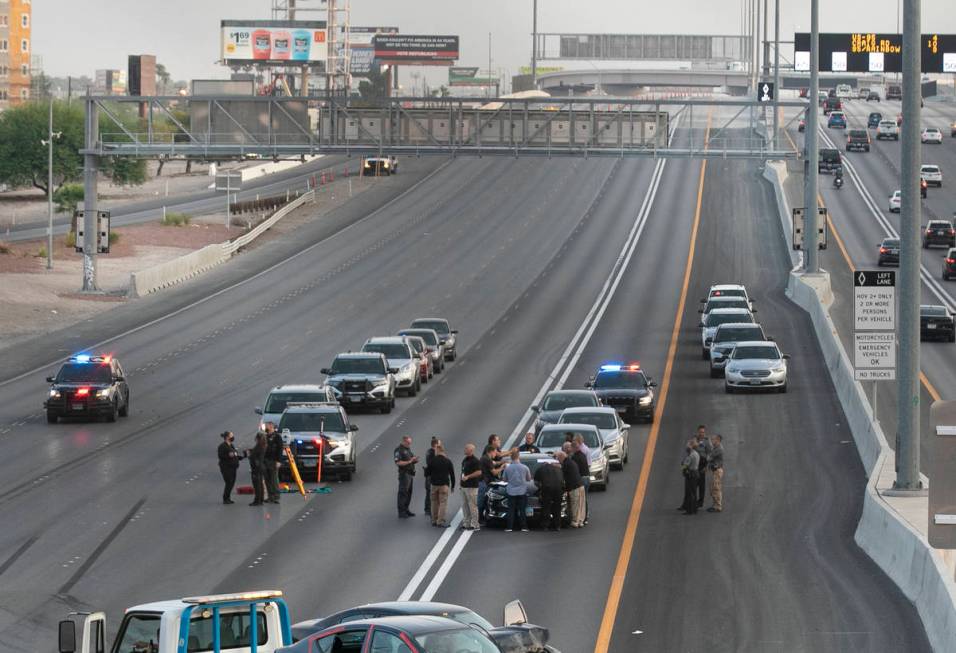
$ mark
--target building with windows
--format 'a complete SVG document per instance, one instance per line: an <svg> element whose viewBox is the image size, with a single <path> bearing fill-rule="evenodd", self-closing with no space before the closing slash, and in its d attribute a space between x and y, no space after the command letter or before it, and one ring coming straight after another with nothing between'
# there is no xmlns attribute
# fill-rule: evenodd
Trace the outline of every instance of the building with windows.
<svg viewBox="0 0 956 653"><path fill-rule="evenodd" d="M30 97L31 75L31 0L0 0L0 109L25 101Z"/></svg>

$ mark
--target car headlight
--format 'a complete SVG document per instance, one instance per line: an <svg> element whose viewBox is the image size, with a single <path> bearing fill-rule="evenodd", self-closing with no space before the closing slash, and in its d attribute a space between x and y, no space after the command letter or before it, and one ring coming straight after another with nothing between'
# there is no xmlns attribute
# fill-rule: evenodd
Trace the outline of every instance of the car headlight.
<svg viewBox="0 0 956 653"><path fill-rule="evenodd" d="M389 385L388 379L382 379L374 383L373 391L374 390L387 389Z"/></svg>
<svg viewBox="0 0 956 653"><path fill-rule="evenodd" d="M652 402L652 397L650 396L644 396L646 397L641 397L639 400L639 404L643 406L647 406L651 404Z"/></svg>
<svg viewBox="0 0 956 653"><path fill-rule="evenodd" d="M60 391L59 391L55 389L51 389L49 393L50 398L60 398L61 394Z"/></svg>
<svg viewBox="0 0 956 653"><path fill-rule="evenodd" d="M738 367L733 365L729 365L727 368L727 372L733 373L737 373L739 372L739 368Z"/></svg>
<svg viewBox="0 0 956 653"><path fill-rule="evenodd" d="M774 373L782 373L786 371L786 367L784 365L780 365L780 366L775 367L770 370Z"/></svg>
<svg viewBox="0 0 956 653"><path fill-rule="evenodd" d="M98 390L96 393L96 397L99 398L106 398L108 397L110 393L110 389L109 388L105 388L105 389Z"/></svg>

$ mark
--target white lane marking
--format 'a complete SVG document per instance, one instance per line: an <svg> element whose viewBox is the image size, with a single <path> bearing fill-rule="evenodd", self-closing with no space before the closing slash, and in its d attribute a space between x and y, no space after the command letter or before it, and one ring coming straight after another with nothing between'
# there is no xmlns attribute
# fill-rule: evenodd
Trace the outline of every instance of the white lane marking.
<svg viewBox="0 0 956 653"><path fill-rule="evenodd" d="M450 159L400 194L368 214L342 229L320 240L306 248L282 260L254 275L241 280L214 293L157 318L94 344L82 347L81 350L93 350L133 334L185 312L247 284L269 273L310 252L325 243L357 227L413 193L416 189L430 180L452 163L455 159ZM35 374L67 360L69 356L65 356L0 382L1 387Z"/></svg>
<svg viewBox="0 0 956 653"><path fill-rule="evenodd" d="M595 330L589 326L595 316L600 319L614 295L627 266L633 246L643 233L643 224L648 218L667 160L662 158L656 164L649 187L635 222L598 296L569 344L532 401L531 405L539 404L544 395L553 384L567 362L568 366L554 387L560 388L574 364L581 356ZM434 546L420 568L409 582L397 600L403 601L411 599L420 584L447 544L446 532ZM463 531L461 538L456 543L423 594L433 597L457 560L464 546L461 541L467 542L473 531ZM529 406L504 444L506 448L511 447L525 428L533 414ZM669 141L673 139L680 121L678 117L672 130ZM460 522L463 513L459 510L452 523Z"/></svg>
<svg viewBox="0 0 956 653"><path fill-rule="evenodd" d="M844 158L844 167L848 172L850 177L871 213L883 228L884 232L888 237L899 238L899 234L879 208L869 190L865 185L850 161ZM956 310L956 305L949 294L929 272L921 260L920 265L920 275L923 282L934 296L952 312ZM835 148L836 146L830 138L821 128L821 136L828 144Z"/></svg>
<svg viewBox="0 0 956 653"><path fill-rule="evenodd" d="M643 634L644 631L638 630L636 630L631 633L635 635Z"/></svg>

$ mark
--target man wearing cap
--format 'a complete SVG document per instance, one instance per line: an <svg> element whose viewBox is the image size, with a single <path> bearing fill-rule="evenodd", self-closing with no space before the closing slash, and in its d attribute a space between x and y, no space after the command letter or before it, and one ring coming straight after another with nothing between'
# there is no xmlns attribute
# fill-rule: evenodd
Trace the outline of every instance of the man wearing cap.
<svg viewBox="0 0 956 653"><path fill-rule="evenodd" d="M232 504L235 502L231 498L231 493L235 485L237 470L239 466L239 461L246 456L240 453L234 446L234 434L230 431L226 431L220 434L223 441L218 447L218 458L220 471L224 482L224 488L222 498L224 504Z"/></svg>
<svg viewBox="0 0 956 653"><path fill-rule="evenodd" d="M393 452L393 458L398 471L398 484L397 505L399 518L405 518L415 516L409 509L412 494L415 471L415 466L419 459L411 452L412 437L406 434Z"/></svg>

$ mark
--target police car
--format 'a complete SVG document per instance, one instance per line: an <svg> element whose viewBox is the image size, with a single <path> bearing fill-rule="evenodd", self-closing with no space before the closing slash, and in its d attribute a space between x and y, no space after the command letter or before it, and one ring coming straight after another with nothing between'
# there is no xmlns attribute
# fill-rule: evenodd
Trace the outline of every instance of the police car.
<svg viewBox="0 0 956 653"><path fill-rule="evenodd" d="M595 376L590 377L586 387L594 390L598 397L604 405L614 407L618 412L633 418L643 418L649 422L654 422L655 396L653 389L658 384L646 376L639 363L625 364L603 364Z"/></svg>
<svg viewBox="0 0 956 653"><path fill-rule="evenodd" d="M84 417L90 419L104 418L112 423L119 416L129 416L130 393L123 370L118 360L111 355L78 354L70 358L62 366L56 376L51 376L46 379L51 385L48 396L44 404L48 423L55 424L62 417Z"/></svg>
<svg viewBox="0 0 956 653"><path fill-rule="evenodd" d="M354 434L358 429L357 425L350 423L347 413L338 403L333 402L289 403L280 417L278 428L284 441L288 443L302 477L307 481L314 478L319 462L319 456L321 451L323 476L335 475L348 482L356 470L357 455ZM285 478L288 460L282 462L280 470Z"/></svg>

